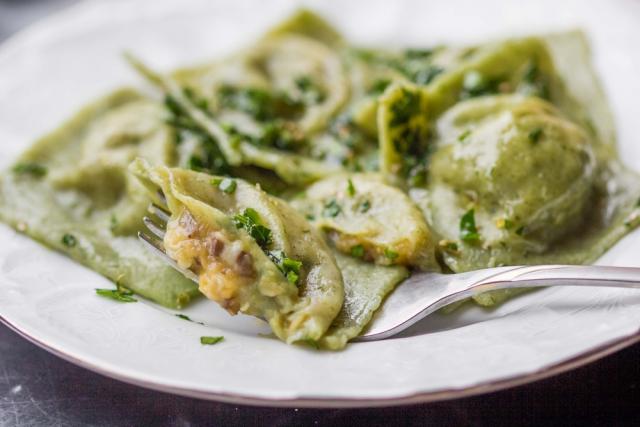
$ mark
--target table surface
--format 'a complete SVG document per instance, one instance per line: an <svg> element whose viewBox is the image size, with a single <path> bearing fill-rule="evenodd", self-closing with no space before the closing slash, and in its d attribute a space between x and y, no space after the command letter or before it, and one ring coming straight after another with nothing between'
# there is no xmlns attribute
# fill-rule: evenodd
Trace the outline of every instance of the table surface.
<svg viewBox="0 0 640 427"><path fill-rule="evenodd" d="M259 408L196 400L148 390L109 379L71 364L48 353L20 337L5 326L0 324L0 426L173 425L182 426L203 425L334 425L338 424L389 425L488 425L593 424L616 420L616 424L638 425L640 397L640 345L633 346L592 364L558 376L527 385L485 395L438 403L389 408L342 410ZM0 0L0 41L27 24L78 0Z"/></svg>

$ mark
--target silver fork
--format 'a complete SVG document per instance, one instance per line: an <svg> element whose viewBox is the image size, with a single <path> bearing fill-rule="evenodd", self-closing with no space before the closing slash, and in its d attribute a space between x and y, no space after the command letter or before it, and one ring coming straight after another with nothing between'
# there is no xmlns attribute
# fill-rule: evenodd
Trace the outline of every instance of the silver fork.
<svg viewBox="0 0 640 427"><path fill-rule="evenodd" d="M142 232L138 232L138 237L140 241L144 243L146 247L172 267L194 282L198 283L198 277L191 270L180 267L177 262L167 255L165 249L163 241L166 231L166 226L171 214L165 208L153 203L148 208L149 213L153 215L154 219L148 216L143 217L143 222L146 227L151 233L151 236ZM161 200L165 197L159 192Z"/></svg>
<svg viewBox="0 0 640 427"><path fill-rule="evenodd" d="M474 295L492 290L558 286L588 286L634 288L640 288L640 268L595 266L553 265L539 265L537 266L516 266L492 268L457 274L424 273L416 273L402 283L384 302L363 334L351 341L374 341L388 338L401 332L430 314L449 304L466 299ZM197 276L189 270L182 268L166 254L162 243L170 214L163 207L153 204L148 208L154 218L144 216L143 221L151 235L139 232L138 237L149 248L171 266L193 281L198 282Z"/></svg>

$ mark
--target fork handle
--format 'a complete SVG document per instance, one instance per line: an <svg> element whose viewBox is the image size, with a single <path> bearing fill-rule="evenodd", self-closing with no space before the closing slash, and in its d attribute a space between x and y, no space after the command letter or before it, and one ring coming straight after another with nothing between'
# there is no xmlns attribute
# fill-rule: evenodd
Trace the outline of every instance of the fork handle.
<svg viewBox="0 0 640 427"><path fill-rule="evenodd" d="M545 265L541 266L534 266L516 267L496 274L476 282L469 287L474 293L500 289L527 287L574 286L618 287L627 288L640 288L640 268L627 267L566 265Z"/></svg>
<svg viewBox="0 0 640 427"><path fill-rule="evenodd" d="M351 341L371 341L388 338L406 329L426 316L451 303L465 299L484 292L503 289L560 286L580 286L640 288L640 268L596 266L562 265L500 267L453 275L445 286L429 287L428 279L422 278L402 283L404 293L390 295L378 314L363 334Z"/></svg>

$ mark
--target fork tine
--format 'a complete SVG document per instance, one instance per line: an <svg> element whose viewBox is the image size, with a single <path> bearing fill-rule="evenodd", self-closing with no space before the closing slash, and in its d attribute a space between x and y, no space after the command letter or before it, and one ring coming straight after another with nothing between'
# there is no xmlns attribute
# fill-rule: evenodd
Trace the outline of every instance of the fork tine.
<svg viewBox="0 0 640 427"><path fill-rule="evenodd" d="M157 256L158 256L165 262L188 278L198 284L198 277L191 271L187 269L180 267L177 262L168 256L165 251L164 246L162 242L142 232L138 232L138 237L141 242Z"/></svg>
<svg viewBox="0 0 640 427"><path fill-rule="evenodd" d="M143 216L143 222L149 231L155 236L162 240L164 237L166 232L163 226L158 224L155 222L150 218L145 216L144 218Z"/></svg>
<svg viewBox="0 0 640 427"><path fill-rule="evenodd" d="M165 209L153 203L149 205L148 210L149 212L165 223L169 221L170 217L170 212L169 212Z"/></svg>
<svg viewBox="0 0 640 427"><path fill-rule="evenodd" d="M153 250L153 252L157 252L164 256L166 256L163 243L155 238L148 235L143 232L138 232L138 238L149 248Z"/></svg>
<svg viewBox="0 0 640 427"><path fill-rule="evenodd" d="M164 207L167 207L167 200L165 195L162 190L158 189L157 191L157 195L159 199L162 203Z"/></svg>

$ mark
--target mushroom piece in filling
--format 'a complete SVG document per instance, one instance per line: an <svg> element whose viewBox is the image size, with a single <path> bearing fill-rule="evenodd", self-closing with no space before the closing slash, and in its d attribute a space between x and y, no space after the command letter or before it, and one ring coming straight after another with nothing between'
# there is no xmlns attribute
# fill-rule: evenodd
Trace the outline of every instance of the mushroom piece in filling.
<svg viewBox="0 0 640 427"><path fill-rule="evenodd" d="M235 314L240 310L240 301L236 298L241 287L250 285L255 279L255 271L251 254L244 250L242 242L238 240L233 241L223 230L215 230L198 223L186 208L180 215L168 223L164 243L168 255L177 262L180 267L192 270L199 278L199 288L201 292L211 299L217 302L230 313Z"/></svg>

